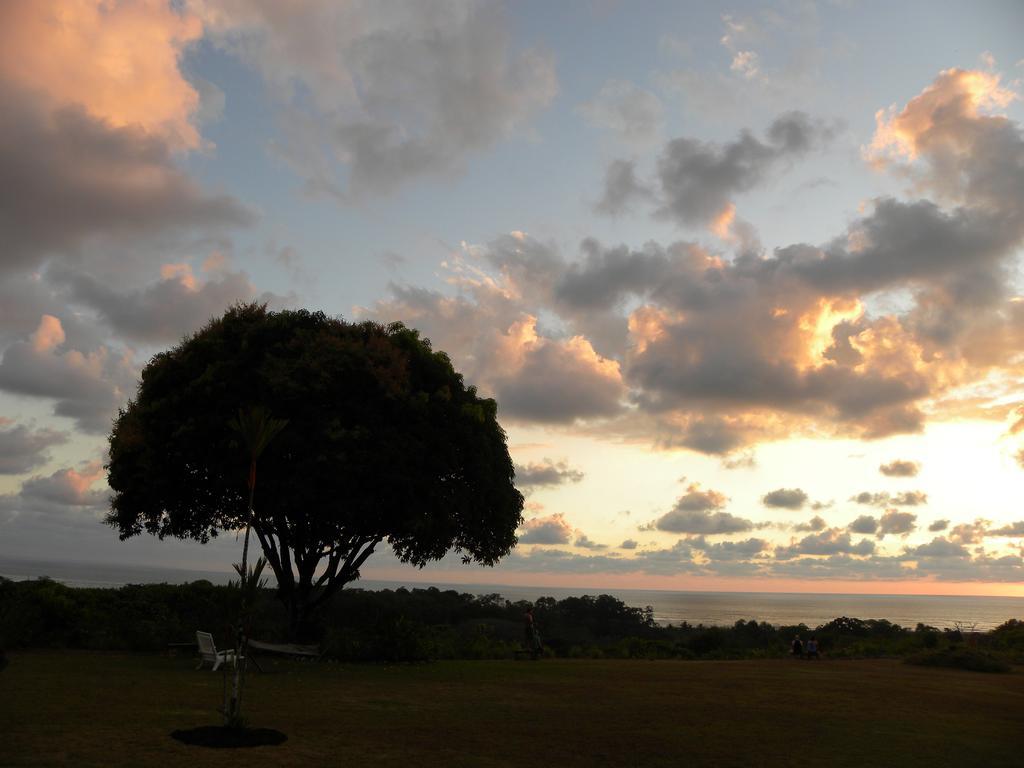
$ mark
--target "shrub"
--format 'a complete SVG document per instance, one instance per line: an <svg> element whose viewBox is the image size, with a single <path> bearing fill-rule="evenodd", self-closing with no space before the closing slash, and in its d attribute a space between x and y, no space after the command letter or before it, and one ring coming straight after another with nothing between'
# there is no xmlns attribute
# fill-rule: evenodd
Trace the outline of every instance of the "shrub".
<svg viewBox="0 0 1024 768"><path fill-rule="evenodd" d="M1011 670L1010 665L992 654L963 647L958 647L939 650L929 650L911 656L906 659L905 663L923 666L952 668L978 672L995 673L1005 673Z"/></svg>

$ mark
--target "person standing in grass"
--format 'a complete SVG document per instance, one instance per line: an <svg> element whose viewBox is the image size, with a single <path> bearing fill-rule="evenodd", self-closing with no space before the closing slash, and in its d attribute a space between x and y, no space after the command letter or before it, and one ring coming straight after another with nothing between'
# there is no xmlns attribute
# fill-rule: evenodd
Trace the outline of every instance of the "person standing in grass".
<svg viewBox="0 0 1024 768"><path fill-rule="evenodd" d="M791 655L795 658L801 658L803 654L803 644L798 634L794 638L791 644Z"/></svg>
<svg viewBox="0 0 1024 768"><path fill-rule="evenodd" d="M818 644L816 638L812 636L808 641L806 645L806 654L808 659L819 659Z"/></svg>

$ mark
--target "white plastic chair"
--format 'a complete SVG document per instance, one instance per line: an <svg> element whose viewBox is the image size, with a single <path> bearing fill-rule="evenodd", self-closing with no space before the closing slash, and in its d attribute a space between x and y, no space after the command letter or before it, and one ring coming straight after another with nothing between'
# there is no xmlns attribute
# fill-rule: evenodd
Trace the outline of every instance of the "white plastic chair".
<svg viewBox="0 0 1024 768"><path fill-rule="evenodd" d="M212 634L207 632L197 631L196 636L199 649L200 658L200 662L196 669L201 669L206 662L212 663L212 671L216 671L222 663L228 662L233 665L236 663L235 650L217 651L215 645Z"/></svg>

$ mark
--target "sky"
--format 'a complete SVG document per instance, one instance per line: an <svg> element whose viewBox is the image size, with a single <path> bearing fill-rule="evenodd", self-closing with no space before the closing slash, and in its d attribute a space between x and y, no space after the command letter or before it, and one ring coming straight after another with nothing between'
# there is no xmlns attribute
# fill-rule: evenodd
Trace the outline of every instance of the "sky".
<svg viewBox="0 0 1024 768"><path fill-rule="evenodd" d="M11 0L0 4L0 542L0 557L226 570L241 548L233 533L206 545L141 536L122 543L107 525L106 435L148 360L238 302L259 301L276 310L303 307L352 320L402 321L422 331L484 395L495 398L526 503L518 547L492 571L447 558L419 572L382 551L363 567L364 578L607 588L1024 595L1024 279L1024 5L1018 2L563 2L338 2L334 0Z"/></svg>

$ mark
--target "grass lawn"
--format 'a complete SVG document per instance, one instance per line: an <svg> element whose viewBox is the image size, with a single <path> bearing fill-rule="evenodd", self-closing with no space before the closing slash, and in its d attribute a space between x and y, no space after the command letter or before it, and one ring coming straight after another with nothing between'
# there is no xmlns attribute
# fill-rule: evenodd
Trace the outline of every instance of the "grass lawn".
<svg viewBox="0 0 1024 768"><path fill-rule="evenodd" d="M892 660L799 662L790 660L726 662L627 661L447 662L418 666L397 666L267 663L265 674L250 674L245 711L252 726L278 729L289 736L284 745L243 750L216 750L185 746L169 738L172 730L219 723L221 674L195 670L192 659L79 652L11 653L11 664L0 676L0 766L233 766L242 764L288 766L563 766L1024 766L1024 672L996 675L906 666Z"/></svg>

